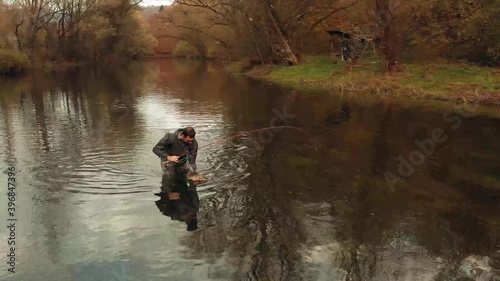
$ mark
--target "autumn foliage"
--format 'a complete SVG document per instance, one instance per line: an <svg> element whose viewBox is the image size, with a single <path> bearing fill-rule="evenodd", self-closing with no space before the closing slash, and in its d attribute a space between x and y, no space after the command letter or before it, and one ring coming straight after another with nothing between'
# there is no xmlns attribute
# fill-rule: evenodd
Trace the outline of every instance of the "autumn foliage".
<svg viewBox="0 0 500 281"><path fill-rule="evenodd" d="M23 53L28 56L32 65L36 66L43 63L64 61L69 62L98 62L112 59L127 59L137 57L153 52L153 48L157 43L155 38L151 35L149 25L145 20L138 5L141 1L133 2L126 0L14 0L7 3L0 2L0 29L2 37L0 37L0 47Z"/></svg>
<svg viewBox="0 0 500 281"><path fill-rule="evenodd" d="M172 38L186 42L193 46L201 56L208 56L209 50L216 54L233 59L247 58L264 63L275 62L283 62L297 65L304 54L329 54L332 49L327 30L339 29L367 41L367 50L375 50L383 60L385 68L389 71L397 71L402 61L430 60L441 58L452 60L465 60L492 65L498 65L500 56L499 29L500 10L498 1L476 0L432 0L426 1L376 0L365 1L355 0L305 0L299 1L273 0L240 1L234 0L178 0L174 5L166 7L150 21L152 32L156 38ZM339 49L339 42L334 39L334 51Z"/></svg>
<svg viewBox="0 0 500 281"><path fill-rule="evenodd" d="M341 30L363 41L366 51L375 51L388 71L397 71L405 61L424 61L438 58L457 61L464 60L489 65L498 65L500 61L500 1L484 0L418 0L414 1L392 0L256 0L252 1L230 0L176 0L173 5L147 10L139 6L140 0L14 0L0 3L0 48L25 53L32 64L48 61L85 61L98 62L112 58L127 59L155 53L185 55L206 58L246 60L256 63L285 63L290 65L301 64L303 55L335 53L339 51L341 42L336 38L329 36L326 30Z"/></svg>

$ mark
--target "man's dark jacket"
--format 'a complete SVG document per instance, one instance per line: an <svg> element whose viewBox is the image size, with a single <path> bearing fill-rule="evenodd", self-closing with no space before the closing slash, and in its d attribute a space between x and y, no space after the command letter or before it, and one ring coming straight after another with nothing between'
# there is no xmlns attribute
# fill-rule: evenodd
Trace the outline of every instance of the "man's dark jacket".
<svg viewBox="0 0 500 281"><path fill-rule="evenodd" d="M178 129L173 133L166 133L164 137L157 143L153 149L153 152L159 157L160 157L162 162L166 161L167 156L181 156L179 159L179 165L185 164L186 157L186 153L189 152L188 155L189 163L193 169L193 171L196 171L196 158L198 146L196 139L190 144L186 143L179 138L182 129Z"/></svg>

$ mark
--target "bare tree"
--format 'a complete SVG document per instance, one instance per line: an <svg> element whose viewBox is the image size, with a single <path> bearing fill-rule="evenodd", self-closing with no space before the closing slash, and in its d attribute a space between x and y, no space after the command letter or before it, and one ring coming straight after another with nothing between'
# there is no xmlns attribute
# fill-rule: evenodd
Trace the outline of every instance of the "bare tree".
<svg viewBox="0 0 500 281"><path fill-rule="evenodd" d="M391 72L399 70L399 62L402 46L402 39L400 19L400 13L401 5L400 0L375 0L376 16L377 23L380 29L380 45L385 61L385 66L388 71Z"/></svg>
<svg viewBox="0 0 500 281"><path fill-rule="evenodd" d="M57 27L58 40L59 44L59 49L65 58L69 56L68 52L78 50L81 38L80 39L81 24L84 20L96 12L97 0L61 0L55 3L58 11L57 18L58 18Z"/></svg>
<svg viewBox="0 0 500 281"><path fill-rule="evenodd" d="M38 38L39 31L47 25L53 19L57 12L55 2L48 0L18 0L14 3L17 4L21 10L23 10L24 14L27 19L26 36L25 35L26 41L24 46L29 49L29 53L33 64L37 66L40 62L40 54ZM22 20L21 22L18 27L24 22ZM17 28L17 33L20 33Z"/></svg>

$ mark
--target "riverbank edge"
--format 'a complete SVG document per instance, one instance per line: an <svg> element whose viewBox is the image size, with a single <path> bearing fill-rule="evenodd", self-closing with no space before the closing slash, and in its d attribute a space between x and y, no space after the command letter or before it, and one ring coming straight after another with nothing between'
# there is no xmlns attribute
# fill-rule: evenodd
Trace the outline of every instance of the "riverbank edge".
<svg viewBox="0 0 500 281"><path fill-rule="evenodd" d="M236 75L244 75L252 78L295 88L326 90L341 92L363 92L382 96L405 97L415 99L457 102L468 102L486 105L500 106L500 69L490 68L461 64L439 63L425 64L413 64L405 65L402 72L391 74L385 74L378 68L378 62L363 63L348 69L343 62L333 62L329 57L308 57L303 64L295 66L249 65L247 61L224 61L224 67L227 72ZM442 83L437 79L433 79L432 72L441 69L441 76L449 72L449 77L443 79Z"/></svg>
<svg viewBox="0 0 500 281"><path fill-rule="evenodd" d="M29 65L21 70L10 73L0 73L0 78L9 78L24 77L24 76L36 73L50 74L54 74L66 72L66 71L82 69L92 67L99 67L103 66L110 67L120 67L128 64L132 62L140 61L145 58L138 59L109 60L101 61L97 61L93 62L85 61L72 62L64 61L55 62L51 61L43 62L36 66L32 65Z"/></svg>

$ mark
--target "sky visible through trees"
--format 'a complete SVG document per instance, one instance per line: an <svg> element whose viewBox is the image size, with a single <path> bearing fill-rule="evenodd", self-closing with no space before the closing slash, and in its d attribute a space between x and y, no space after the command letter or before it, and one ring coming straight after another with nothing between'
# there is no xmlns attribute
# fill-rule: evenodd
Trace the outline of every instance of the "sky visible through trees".
<svg viewBox="0 0 500 281"><path fill-rule="evenodd" d="M171 5L173 1L169 0L143 0L141 4L139 5L147 7L148 6L152 6Z"/></svg>

